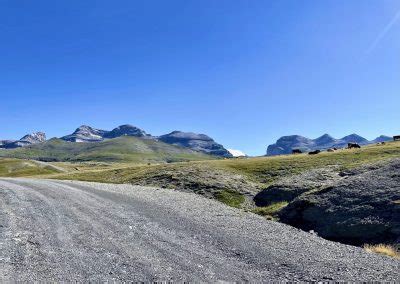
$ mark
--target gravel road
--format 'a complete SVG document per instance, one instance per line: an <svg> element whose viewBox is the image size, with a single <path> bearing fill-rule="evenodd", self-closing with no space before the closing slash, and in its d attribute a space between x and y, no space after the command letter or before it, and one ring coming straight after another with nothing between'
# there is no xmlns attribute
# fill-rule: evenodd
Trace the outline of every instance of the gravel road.
<svg viewBox="0 0 400 284"><path fill-rule="evenodd" d="M400 280L400 261L382 256L370 254L359 248L331 242L289 226L265 220L259 216L231 208L197 195L170 190L126 185L115 185L69 181L26 179L0 179L0 280L18 280L23 281L50 280L130 280L135 281L172 280L237 281L256 280L260 281L277 280L364 280Z"/></svg>

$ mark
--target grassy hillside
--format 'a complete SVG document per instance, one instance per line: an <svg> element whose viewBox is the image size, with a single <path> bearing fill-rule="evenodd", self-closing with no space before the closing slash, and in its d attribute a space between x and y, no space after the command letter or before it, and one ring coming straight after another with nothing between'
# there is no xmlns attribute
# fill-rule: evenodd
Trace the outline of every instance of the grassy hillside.
<svg viewBox="0 0 400 284"><path fill-rule="evenodd" d="M332 153L322 153L318 155L309 155L305 154L243 159L216 160L158 165L147 165L131 167L127 166L108 169L84 171L76 173L58 175L54 178L115 183L128 183L173 188L183 190L190 190L207 196L216 198L224 196L224 200L231 192L238 192L250 199L257 193L281 178L317 168L332 167L338 172L366 164L373 163L393 158L400 157L400 142L395 142L380 146L368 146L361 149L342 150Z"/></svg>
<svg viewBox="0 0 400 284"><path fill-rule="evenodd" d="M208 198L213 198L230 206L252 211L267 218L285 222L285 212L289 212L311 207L325 210L322 224L325 224L328 217L336 221L337 211L332 211L334 207L324 208L329 191L333 188L333 184L344 181L359 180L354 174L361 174L369 169L381 169L387 165L385 162L400 157L400 142L392 142L385 145L373 145L364 147L360 149L340 150L336 152L313 155L304 154L269 157L215 160L192 161L172 163L142 164L129 161L121 163L84 161L78 162L46 163L52 168L31 167L26 164L33 161L24 161L0 159L0 176L14 176L37 175L48 178L76 180L112 183L129 183L139 185L154 186L192 192L203 195ZM340 195L344 196L347 203L346 208L340 200L341 207L339 211L347 210L352 214L358 214L363 210L374 210L379 213L383 207L374 207L378 199L386 198L390 201L384 207L390 208L399 203L398 199L389 198L387 193L372 199L366 206L365 199L357 205L359 194L350 198L349 187L344 187L344 192ZM340 222L337 232L350 232L345 226L346 222ZM308 198L312 200L303 208L302 202ZM381 237L377 239L371 239L371 243L381 243ZM319 231L315 227L306 228L316 230L323 237L323 231ZM92 149L87 153L78 154L90 157ZM296 213L288 216L303 216L303 213ZM359 221L358 225L365 229L364 223ZM398 175L390 176L391 181ZM317 202L319 197L324 202ZM367 191L373 193L375 188ZM259 203L260 197L264 203ZM64 171L57 171L60 167ZM378 175L376 179L383 178Z"/></svg>
<svg viewBox="0 0 400 284"><path fill-rule="evenodd" d="M46 161L71 161L75 162L84 161L117 162L147 163L172 162L211 159L210 156L184 148L171 145L158 141L133 137L122 137L95 143L74 143L68 142L58 139L52 139L46 142L22 148L10 150L0 150L0 157L9 157L23 159L32 159Z"/></svg>
<svg viewBox="0 0 400 284"><path fill-rule="evenodd" d="M34 161L23 160L11 159L6 159L0 158L0 177L23 177L41 175L48 175L58 173L63 171L55 166L42 163Z"/></svg>
<svg viewBox="0 0 400 284"><path fill-rule="evenodd" d="M66 172L52 173L45 177L112 183L127 183L160 187L190 191L220 200L236 207L253 207L253 197L261 191L282 178L302 173L309 170L325 168L329 167L338 172L389 159L400 157L400 142L388 143L382 146L371 145L360 149L342 150L332 153L322 153L318 155L309 155L305 154L268 157L216 160L188 161L192 159L207 159L211 157L166 144L129 137L125 137L95 144L85 143L69 143L58 140L53 140L41 145L12 151L13 155L23 157L54 157L60 160L73 161L62 163L50 163L54 166L64 168ZM160 163L169 159L176 161L180 159L188 162ZM137 163L142 161L157 162L150 164ZM101 161L105 162L94 162L89 160Z"/></svg>

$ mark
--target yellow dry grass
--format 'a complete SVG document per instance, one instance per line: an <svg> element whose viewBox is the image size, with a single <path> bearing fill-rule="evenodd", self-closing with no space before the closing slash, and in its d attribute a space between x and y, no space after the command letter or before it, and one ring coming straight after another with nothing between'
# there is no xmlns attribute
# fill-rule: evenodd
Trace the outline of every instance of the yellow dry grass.
<svg viewBox="0 0 400 284"><path fill-rule="evenodd" d="M400 259L400 254L394 246L389 245L385 244L370 245L366 244L368 245L364 245L364 249L368 252L380 254L391 257Z"/></svg>

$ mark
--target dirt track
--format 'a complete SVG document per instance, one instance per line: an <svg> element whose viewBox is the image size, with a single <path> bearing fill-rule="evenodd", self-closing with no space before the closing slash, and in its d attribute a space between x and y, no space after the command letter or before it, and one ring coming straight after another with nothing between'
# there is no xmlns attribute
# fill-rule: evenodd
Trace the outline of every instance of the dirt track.
<svg viewBox="0 0 400 284"><path fill-rule="evenodd" d="M400 280L400 261L367 253L359 248L331 242L282 224L268 221L256 215L227 207L217 202L196 195L168 190L126 185L116 185L63 181L23 179L0 179L0 279L31 281L36 280L201 280L209 281L224 280L263 280Z"/></svg>

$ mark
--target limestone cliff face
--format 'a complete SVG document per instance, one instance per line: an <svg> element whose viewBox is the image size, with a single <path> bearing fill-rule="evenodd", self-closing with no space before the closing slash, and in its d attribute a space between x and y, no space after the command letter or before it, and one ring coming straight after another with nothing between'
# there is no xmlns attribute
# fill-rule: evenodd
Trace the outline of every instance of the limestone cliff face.
<svg viewBox="0 0 400 284"><path fill-rule="evenodd" d="M174 131L170 133L159 137L158 138L159 140L169 144L171 144L183 147L187 147L191 149L213 155L225 157L232 157L232 154L220 144L216 143L213 139L208 136L204 134L199 134L190 132Z"/></svg>

